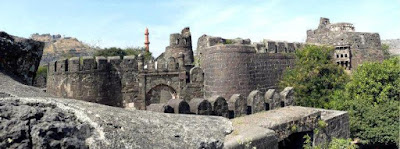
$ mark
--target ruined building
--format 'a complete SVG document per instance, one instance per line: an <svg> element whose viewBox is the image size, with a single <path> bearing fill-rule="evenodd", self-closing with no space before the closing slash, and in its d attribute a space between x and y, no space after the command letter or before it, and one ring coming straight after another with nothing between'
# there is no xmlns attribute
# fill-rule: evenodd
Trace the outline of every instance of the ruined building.
<svg viewBox="0 0 400 149"><path fill-rule="evenodd" d="M333 57L336 63L344 67L349 70L356 68L360 64L367 61L383 61L383 56L380 37L378 33L355 32L355 27L350 23L339 23L331 24L329 18L321 18L318 28L314 30L308 30L306 43L312 44L323 45L330 45L335 47L335 51Z"/></svg>
<svg viewBox="0 0 400 149"><path fill-rule="evenodd" d="M56 61L49 64L48 68L47 91L52 94L62 97L72 98L114 106L122 107L126 107L133 103L137 109L145 109L145 107L153 103L165 102L172 97L177 98L190 99L196 97L202 97L202 84L203 80L202 75L203 73L201 69L192 65L193 59L193 53L191 47L191 37L189 28L185 28L181 34L171 34L171 41L165 52L156 61L145 62L143 56L126 56L121 59L118 57L81 57L83 58L76 57L68 59ZM161 91L167 91L170 95L161 99Z"/></svg>
<svg viewBox="0 0 400 149"><path fill-rule="evenodd" d="M158 58L145 62L142 55L137 56L113 57L84 57L80 58L76 57L68 59L56 61L49 64L47 84L47 92L62 97L72 98L114 106L127 107L134 105L138 109L143 109L152 104L168 103L172 99L181 99L189 103L194 98L209 98L213 96L219 96L227 100L236 94L246 97L256 90L263 94L270 89L275 89L278 81L286 68L293 65L295 58L293 53L301 44L269 41L252 45L250 40L236 39L224 39L219 37L203 36L199 38L198 49L201 62L200 67L194 67L194 62L190 28L184 28L181 33L170 34L170 44ZM272 109L272 103L268 103L263 109ZM282 105L289 105L293 102L287 102Z"/></svg>

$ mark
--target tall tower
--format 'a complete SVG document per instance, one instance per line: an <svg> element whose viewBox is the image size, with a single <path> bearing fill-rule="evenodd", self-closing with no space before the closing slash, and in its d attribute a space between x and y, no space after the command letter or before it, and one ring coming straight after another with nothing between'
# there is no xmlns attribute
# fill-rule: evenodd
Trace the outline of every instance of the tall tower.
<svg viewBox="0 0 400 149"><path fill-rule="evenodd" d="M150 45L149 38L149 34L148 29L146 26L145 33L145 43L144 41L146 51L149 52L149 43Z"/></svg>

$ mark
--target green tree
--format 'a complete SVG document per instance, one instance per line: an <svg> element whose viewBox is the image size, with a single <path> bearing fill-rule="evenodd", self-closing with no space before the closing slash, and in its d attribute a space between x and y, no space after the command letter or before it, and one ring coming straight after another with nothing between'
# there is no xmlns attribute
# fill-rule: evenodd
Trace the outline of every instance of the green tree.
<svg viewBox="0 0 400 149"><path fill-rule="evenodd" d="M343 91L338 91L335 95L333 100L330 106L336 109L349 111L350 119L351 133L352 137L360 138L364 144L369 144L373 146L393 146L397 144L399 148L399 129L400 125L399 120L400 104L399 106L400 94L400 58L394 57L380 63L376 62L364 63L355 70L351 82L348 83Z"/></svg>
<svg viewBox="0 0 400 149"><path fill-rule="evenodd" d="M391 55L389 51L390 46L387 44L382 44L382 51L385 59L391 58L390 57Z"/></svg>
<svg viewBox="0 0 400 149"><path fill-rule="evenodd" d="M110 47L112 48L106 48L102 50L97 50L95 54L95 56L103 56L107 57L112 56L120 56L121 58L124 56L133 55L137 56L142 53L146 62L152 58L152 54L151 52L147 52L144 48L138 47L131 47L124 49L119 48L115 47Z"/></svg>
<svg viewBox="0 0 400 149"><path fill-rule="evenodd" d="M332 62L332 56L333 48L324 46L307 45L302 49L295 52L297 60L295 66L285 72L283 77L280 83L280 89L289 86L294 87L296 96L296 104L302 106L313 107L326 108L329 104L332 95L336 90L340 90L344 88L350 77L345 73L343 68L337 65Z"/></svg>

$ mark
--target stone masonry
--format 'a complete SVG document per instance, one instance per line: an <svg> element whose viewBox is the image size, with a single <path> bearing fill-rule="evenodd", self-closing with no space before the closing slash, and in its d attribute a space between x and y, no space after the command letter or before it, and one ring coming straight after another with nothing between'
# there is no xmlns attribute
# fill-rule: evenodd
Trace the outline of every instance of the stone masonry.
<svg viewBox="0 0 400 149"><path fill-rule="evenodd" d="M189 28L182 29L182 34L171 34L171 42L164 53L156 61L152 60L145 62L143 56L126 56L121 59L120 57L75 57L68 59L56 61L49 64L48 68L47 91L50 93L60 97L72 98L114 106L121 107L129 107L133 105L135 108L144 110L148 105L156 103L165 103L172 98L179 98L187 100L197 97L203 97L203 73L202 69L192 65L193 59L193 53L191 49L191 37Z"/></svg>
<svg viewBox="0 0 400 149"><path fill-rule="evenodd" d="M302 44L293 43L266 41L259 43L249 44L252 42L248 39L226 39L219 37L215 37L204 35L198 39L198 55L200 58L200 66L204 72L204 87L205 97L210 97L214 95L219 95L227 99L234 94L248 95L252 90L259 90L263 92L277 87L278 80L281 78L285 69L294 65L295 57L293 53L296 49L301 48Z"/></svg>
<svg viewBox="0 0 400 149"><path fill-rule="evenodd" d="M324 45L335 46L335 51L333 57L336 63L350 70L367 61L383 61L383 54L382 50L380 37L378 33L355 32L355 27L350 23L339 23L331 24L329 18L321 18L320 23L317 29L307 31L307 38L306 43L311 44Z"/></svg>

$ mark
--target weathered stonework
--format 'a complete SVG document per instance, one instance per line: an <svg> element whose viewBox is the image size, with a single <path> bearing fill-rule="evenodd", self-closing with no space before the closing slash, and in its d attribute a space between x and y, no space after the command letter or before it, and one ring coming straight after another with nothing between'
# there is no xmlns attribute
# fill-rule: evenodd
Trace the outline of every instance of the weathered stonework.
<svg viewBox="0 0 400 149"><path fill-rule="evenodd" d="M350 23L341 23L331 24L328 18L321 18L320 23L318 28L314 30L308 30L306 43L311 44L335 46L335 53L333 56L333 58L337 64L342 66L349 70L355 68L364 62L369 61L383 61L383 54L382 50L380 37L378 33L355 32L355 27Z"/></svg>
<svg viewBox="0 0 400 149"><path fill-rule="evenodd" d="M232 120L234 131L225 138L225 144L224 148L234 149L249 148L266 148L270 149L285 148L301 148L303 144L304 135L310 135L315 146L331 140L333 138L347 138L350 136L349 131L349 121L347 112L339 111L318 109L312 108L292 106L289 106L284 108L258 113L243 117L239 117ZM319 121L324 121L328 125L324 128L322 128L318 125ZM318 134L314 134L315 128L320 130Z"/></svg>
<svg viewBox="0 0 400 149"><path fill-rule="evenodd" d="M26 39L10 35L4 32L0 32L0 71L8 72L9 75L13 75L17 80L24 84L33 85L33 83L36 73L38 67L43 53L44 43L36 41L30 39Z"/></svg>
<svg viewBox="0 0 400 149"><path fill-rule="evenodd" d="M258 47L250 44L250 41L239 39L231 39L232 44L225 42L230 40L219 37L215 37L204 35L199 38L198 47L198 55L200 58L200 66L204 72L204 89L205 97L210 97L214 95L219 95L227 99L234 94L248 95L253 90L259 90L263 93L269 89L275 88L285 69L294 65L295 57L293 53L301 44L268 41L267 44L262 44Z"/></svg>
<svg viewBox="0 0 400 149"><path fill-rule="evenodd" d="M191 37L189 29L185 28L181 34L171 34L171 44L163 54L156 61L152 60L145 62L143 56L126 56L121 59L120 57L76 57L65 60L61 60L50 63L48 67L47 92L60 97L72 98L119 107L129 107L133 104L135 108L145 110L150 104L166 103L171 99L183 99L189 102L190 99L203 97L203 86L204 76L202 68L192 66L193 58L193 54L191 44ZM177 39L181 43L176 44Z"/></svg>

